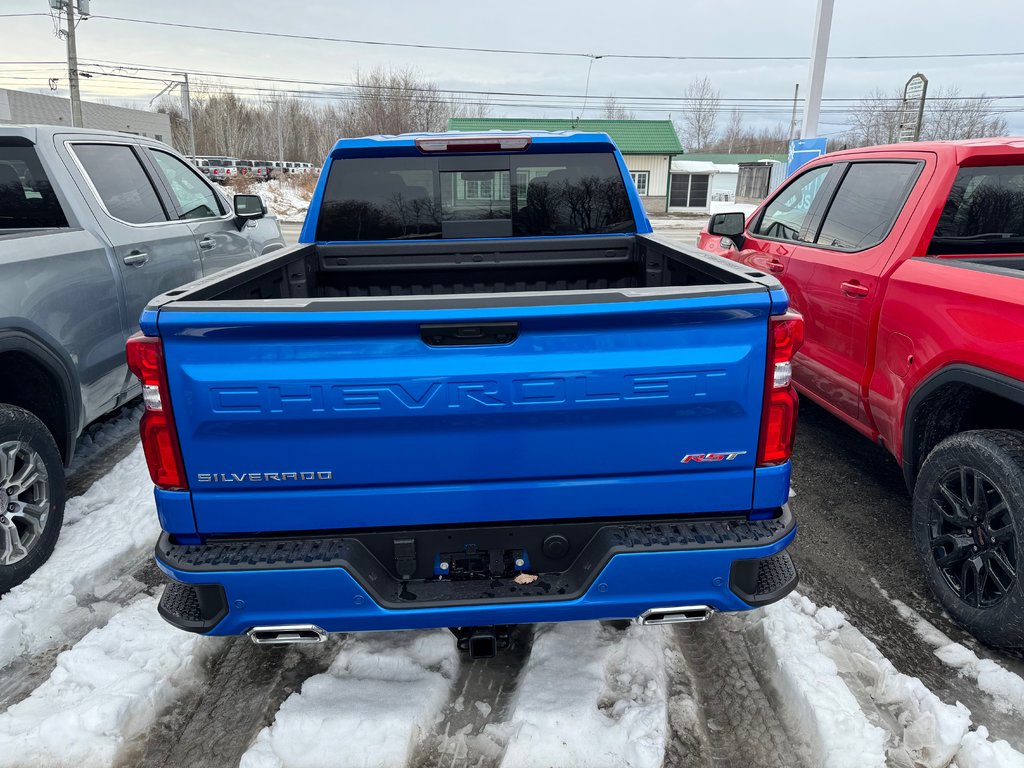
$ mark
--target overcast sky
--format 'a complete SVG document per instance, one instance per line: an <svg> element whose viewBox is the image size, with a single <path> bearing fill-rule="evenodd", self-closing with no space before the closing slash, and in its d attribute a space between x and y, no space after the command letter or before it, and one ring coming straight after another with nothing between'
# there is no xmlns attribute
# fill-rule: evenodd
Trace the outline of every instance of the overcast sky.
<svg viewBox="0 0 1024 768"><path fill-rule="evenodd" d="M812 0L648 0L639 2L503 0L497 3L393 0L386 2L179 0L161 3L132 0L91 0L92 14L302 34L439 45L546 50L599 54L732 55L809 56L816 3ZM95 18L78 26L78 50L81 58L170 67L177 69L337 82L350 82L356 69L380 65L411 65L443 88L582 95L590 59L439 51L265 38L219 32L149 26ZM946 13L946 0L836 0L829 55L930 54L1024 51L1019 28L1024 16L1020 0L971 0ZM589 116L598 117L604 95L678 97L692 77L708 74L724 99L791 99L795 82L807 83L807 61L638 61L605 58L592 63ZM1019 96L996 104L1023 111L1006 114L1012 132L1024 134L1024 55L979 58L874 60L828 60L824 97L856 98L875 87L898 89L916 70L927 74L932 89L957 83L965 95ZM0 18L0 61L64 60L65 44L54 36L52 20L45 17ZM83 85L85 97L144 104L163 87L161 83L96 76ZM66 94L67 75L60 65L0 65L0 86L46 91L46 77L60 77L59 94ZM579 111L562 102L524 108L505 106L510 97L492 97L491 114L566 117ZM48 0L0 0L0 14L46 11ZM819 133L832 134L842 131L845 119L829 112L826 104ZM777 114L749 113L749 121L788 121L788 106L780 102ZM666 117L665 104L655 102L656 112L637 111L637 117Z"/></svg>

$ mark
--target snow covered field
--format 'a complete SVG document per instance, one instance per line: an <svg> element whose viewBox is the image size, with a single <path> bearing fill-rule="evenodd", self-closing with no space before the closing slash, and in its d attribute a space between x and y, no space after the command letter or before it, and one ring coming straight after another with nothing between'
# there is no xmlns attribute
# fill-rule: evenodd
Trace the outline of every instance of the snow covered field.
<svg viewBox="0 0 1024 768"><path fill-rule="evenodd" d="M138 446L122 458L114 451L138 416L129 408L102 430L93 430L74 474L94 463L106 467L92 486L69 502L69 523L50 562L0 601L0 766L241 766L245 768L312 768L344 766L470 766L537 767L774 766L1024 768L1024 683L1018 667L973 644L957 642L876 582L874 587L896 612L905 644L937 659L965 696L940 698L922 680L904 674L838 606L818 605L802 594L750 614L717 616L705 625L617 629L592 622L522 628L517 649L494 660L472 662L460 656L447 631L352 635L309 649L255 647L243 638L204 638L176 631L157 617L158 580L147 563L157 527L148 474ZM959 698L980 702L981 720Z"/></svg>

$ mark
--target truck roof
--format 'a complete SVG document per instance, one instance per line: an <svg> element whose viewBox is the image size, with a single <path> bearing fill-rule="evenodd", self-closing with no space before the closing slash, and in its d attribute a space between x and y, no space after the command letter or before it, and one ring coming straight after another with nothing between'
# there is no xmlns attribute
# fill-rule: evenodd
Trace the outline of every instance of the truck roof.
<svg viewBox="0 0 1024 768"><path fill-rule="evenodd" d="M144 142L166 143L155 139L130 133L88 128L54 125L25 124L0 126L0 136L15 136L27 139L33 143L37 143L55 135L77 134L94 137L98 136Z"/></svg>
<svg viewBox="0 0 1024 768"><path fill-rule="evenodd" d="M946 141L910 142L850 149L828 153L827 158L841 159L866 153L876 153L918 151L934 152L941 157L949 158L957 164L962 164L969 160L987 157L1003 157L1007 156L1024 157L1024 137L993 137L966 140Z"/></svg>
<svg viewBox="0 0 1024 768"><path fill-rule="evenodd" d="M393 135L379 135L356 138L346 138L338 140L330 153L332 157L341 158L348 156L356 156L377 151L382 154L396 151L400 154L416 149L418 140L465 140L477 137L492 141L504 138L529 138L533 144L562 144L580 148L602 144L605 151L615 146L608 133L575 131L553 131L523 130L517 131L491 130L489 131L453 131L433 133L412 133Z"/></svg>

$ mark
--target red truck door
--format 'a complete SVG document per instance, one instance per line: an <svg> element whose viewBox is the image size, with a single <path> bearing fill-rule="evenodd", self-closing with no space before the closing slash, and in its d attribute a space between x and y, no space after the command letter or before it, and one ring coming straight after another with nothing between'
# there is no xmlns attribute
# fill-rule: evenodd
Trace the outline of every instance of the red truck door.
<svg viewBox="0 0 1024 768"><path fill-rule="evenodd" d="M795 250L791 258L791 279L800 285L792 302L805 318L805 341L794 367L794 376L800 386L854 420L865 422L868 418L862 405L861 386L866 374L873 314L880 299L880 280L900 234L889 235L924 164L915 160L883 159L834 164L829 183L830 198L814 208L805 225L804 236L808 243Z"/></svg>

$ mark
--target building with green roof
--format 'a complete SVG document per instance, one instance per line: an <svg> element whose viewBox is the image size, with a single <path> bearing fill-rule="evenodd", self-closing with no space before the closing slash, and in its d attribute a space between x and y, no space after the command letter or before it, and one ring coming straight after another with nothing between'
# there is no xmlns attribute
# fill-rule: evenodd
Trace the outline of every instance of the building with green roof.
<svg viewBox="0 0 1024 768"><path fill-rule="evenodd" d="M524 130L602 132L608 134L619 148L647 211L653 213L664 213L668 207L669 171L672 156L681 154L683 150L671 120L564 119L552 118L450 118L448 130L474 132L493 130Z"/></svg>

